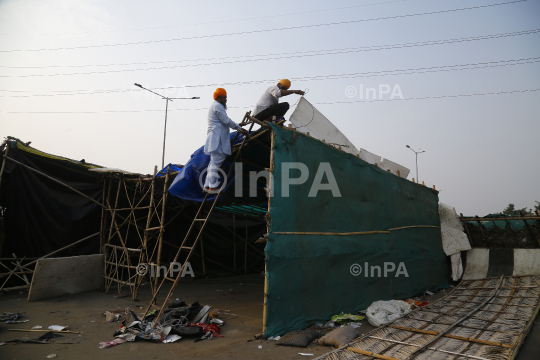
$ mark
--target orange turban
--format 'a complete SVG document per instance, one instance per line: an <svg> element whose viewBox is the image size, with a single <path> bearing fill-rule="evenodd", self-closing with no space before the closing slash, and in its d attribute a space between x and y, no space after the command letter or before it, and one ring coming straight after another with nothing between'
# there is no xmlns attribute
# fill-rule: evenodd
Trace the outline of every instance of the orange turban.
<svg viewBox="0 0 540 360"><path fill-rule="evenodd" d="M227 96L227 93L225 89L223 88L217 88L213 96L215 101L219 96Z"/></svg>
<svg viewBox="0 0 540 360"><path fill-rule="evenodd" d="M290 80L286 79L283 79L279 81L279 84L283 85L286 89L289 89L291 85L291 84Z"/></svg>

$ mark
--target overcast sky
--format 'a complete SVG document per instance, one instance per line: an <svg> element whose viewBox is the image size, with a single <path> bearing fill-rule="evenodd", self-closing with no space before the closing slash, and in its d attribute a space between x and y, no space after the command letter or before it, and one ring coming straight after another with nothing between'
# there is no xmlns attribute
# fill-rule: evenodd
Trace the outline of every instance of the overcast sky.
<svg viewBox="0 0 540 360"><path fill-rule="evenodd" d="M529 208L540 199L540 140L540 90L540 72L540 1L457 0L257 1L168 1L0 0L0 136L15 136L37 148L50 153L135 172L149 173L161 162L165 101L136 89L134 82L172 97L200 96L200 100L178 100L170 102L165 163L185 164L191 153L205 142L206 117L214 89L220 84L228 90L229 116L239 123L245 111L252 109L263 91L282 77L292 79L292 89L310 89L306 97L357 146L410 168L409 179L415 176L415 154L404 146L427 151L418 157L420 180L440 190L440 200L467 215L483 215L501 210L509 203ZM399 88L404 98L378 93L376 102L360 98L360 88L383 88ZM292 105L299 97L291 94L287 99Z"/></svg>

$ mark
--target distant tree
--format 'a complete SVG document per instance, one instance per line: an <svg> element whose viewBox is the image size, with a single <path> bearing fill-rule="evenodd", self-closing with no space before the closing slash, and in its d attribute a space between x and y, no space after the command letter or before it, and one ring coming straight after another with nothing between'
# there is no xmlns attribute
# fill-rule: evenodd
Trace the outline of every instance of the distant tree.
<svg viewBox="0 0 540 360"><path fill-rule="evenodd" d="M525 214L524 215L532 213L532 210L528 211L526 207L522 209L515 209L515 205L511 203L503 210L503 214L504 214L512 216L521 216L521 213ZM536 205L535 208L537 207Z"/></svg>
<svg viewBox="0 0 540 360"><path fill-rule="evenodd" d="M536 205L534 205L534 209L533 210L535 211L539 211L540 213L540 203L539 201L535 201Z"/></svg>

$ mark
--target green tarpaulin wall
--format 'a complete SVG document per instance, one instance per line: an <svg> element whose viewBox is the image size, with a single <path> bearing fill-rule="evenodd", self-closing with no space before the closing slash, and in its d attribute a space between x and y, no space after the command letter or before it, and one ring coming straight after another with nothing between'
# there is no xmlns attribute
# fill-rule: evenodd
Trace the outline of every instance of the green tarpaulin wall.
<svg viewBox="0 0 540 360"><path fill-rule="evenodd" d="M269 238L265 250L267 270L267 311L265 337L282 335L291 330L304 328L313 323L327 320L338 312L353 313L366 308L374 301L408 297L430 290L448 287L450 282L449 265L442 248L437 194L430 189L384 171L350 154L334 149L320 141L300 133L272 125L275 134L274 151L274 192L270 208L271 221ZM282 163L295 162L306 164L310 175L304 184L289 186L289 197L282 197ZM342 197L334 197L330 190L319 191L316 197L308 197L316 173L321 163L329 163ZM311 232L338 233L383 231L381 233L352 235L276 234L282 232ZM395 269L384 276L385 263L395 263ZM291 178L300 177L300 170L289 170ZM380 278L376 267L371 271L372 265L381 267ZM329 183L329 178L325 175L322 182ZM366 262L369 272L366 278ZM386 264L389 271L392 264ZM403 273L404 266L408 276Z"/></svg>

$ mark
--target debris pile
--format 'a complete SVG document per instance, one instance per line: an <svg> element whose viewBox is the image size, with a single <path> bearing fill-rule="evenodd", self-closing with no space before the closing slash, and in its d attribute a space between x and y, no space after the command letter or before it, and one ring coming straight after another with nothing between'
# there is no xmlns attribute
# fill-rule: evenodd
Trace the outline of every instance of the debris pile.
<svg viewBox="0 0 540 360"><path fill-rule="evenodd" d="M218 310L211 312L211 306L201 306L198 302L188 305L184 302L177 299L171 303L168 309L164 311L160 319L156 322L158 315L158 310L154 310L148 313L143 319L139 319L132 310L130 311L132 323L126 326L126 322L130 319L124 319L121 323L120 329L114 332L115 340L107 342L102 342L97 346L100 348L105 348L117 345L126 342L130 342L143 339L156 342L169 343L177 341L184 337L196 337L195 342L222 336L220 326L224 324L223 320L219 319L219 315L226 312L222 310ZM106 314L109 321L113 321L118 318L113 314Z"/></svg>
<svg viewBox="0 0 540 360"><path fill-rule="evenodd" d="M18 319L24 317L24 313L15 313L5 312L0 314L0 321L7 323L19 323L26 322L29 320L18 321Z"/></svg>

